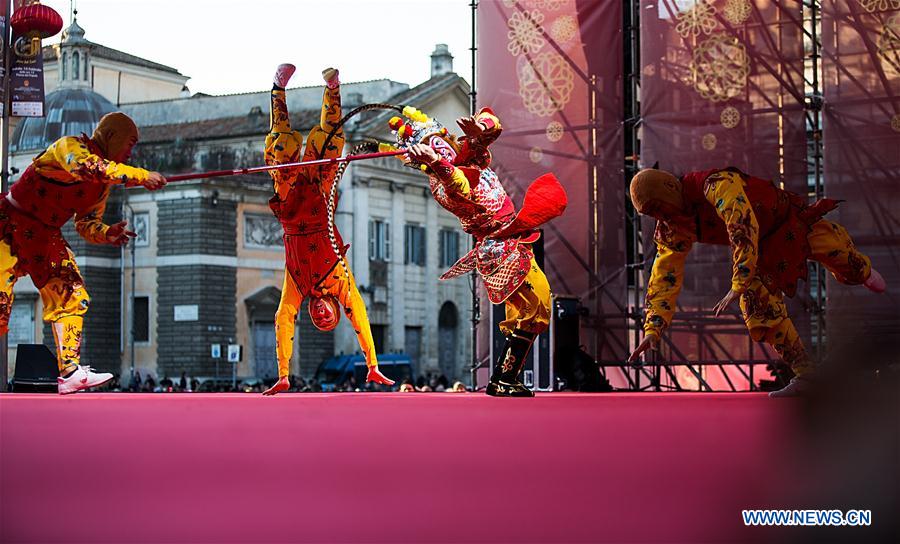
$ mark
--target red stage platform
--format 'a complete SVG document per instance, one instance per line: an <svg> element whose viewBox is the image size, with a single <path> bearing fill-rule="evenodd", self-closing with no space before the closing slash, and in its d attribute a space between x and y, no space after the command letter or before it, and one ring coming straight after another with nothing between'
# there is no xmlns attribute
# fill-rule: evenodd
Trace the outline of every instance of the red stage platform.
<svg viewBox="0 0 900 544"><path fill-rule="evenodd" d="M66 397L26 394L0 395L0 541L164 542L287 541L517 541L521 542L758 540L764 534L741 526L741 508L775 508L767 502L773 467L784 454L783 438L794 402L771 400L760 394L543 394L534 399L495 399L479 394L285 394L272 398L246 394L81 394Z"/></svg>

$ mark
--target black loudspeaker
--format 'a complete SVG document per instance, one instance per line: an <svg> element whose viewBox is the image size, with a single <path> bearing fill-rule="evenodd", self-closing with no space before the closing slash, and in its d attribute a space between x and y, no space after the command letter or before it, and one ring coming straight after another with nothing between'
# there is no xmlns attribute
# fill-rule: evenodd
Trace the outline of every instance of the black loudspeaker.
<svg viewBox="0 0 900 544"><path fill-rule="evenodd" d="M15 371L12 387L13 392L38 392L57 393L58 366L56 357L47 346L40 344L18 344L17 349Z"/></svg>
<svg viewBox="0 0 900 544"><path fill-rule="evenodd" d="M552 366L559 389L588 392L605 392L612 391L612 387L600 372L598 364L591 356L583 351L580 340L580 320L583 310L577 297L567 296L554 296L553 305L553 313L550 332L551 336L553 360Z"/></svg>

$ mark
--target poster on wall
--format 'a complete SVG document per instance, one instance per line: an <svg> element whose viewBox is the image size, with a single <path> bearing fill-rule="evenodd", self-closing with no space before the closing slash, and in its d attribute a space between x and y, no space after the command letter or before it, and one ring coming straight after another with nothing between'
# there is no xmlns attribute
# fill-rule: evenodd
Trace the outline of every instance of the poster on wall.
<svg viewBox="0 0 900 544"><path fill-rule="evenodd" d="M36 30L23 35L19 35L14 32L11 39L12 55L10 74L10 91L11 115L21 117L44 117L44 83L42 45L41 36ZM17 0L14 5L17 10L35 2L31 0Z"/></svg>
<svg viewBox="0 0 900 544"><path fill-rule="evenodd" d="M8 35L7 24L7 2L0 2L0 27L5 30L4 36ZM0 116L4 115L6 104L5 89L0 88ZM6 49L7 45L5 39L0 39L0 59L6 59ZM0 81L2 81L6 74L6 69L5 60L0 63Z"/></svg>
<svg viewBox="0 0 900 544"><path fill-rule="evenodd" d="M44 113L44 90L43 61L41 51L41 40L37 32L18 37L14 32L12 42L12 63L10 76L11 112L12 116L27 117L42 117Z"/></svg>

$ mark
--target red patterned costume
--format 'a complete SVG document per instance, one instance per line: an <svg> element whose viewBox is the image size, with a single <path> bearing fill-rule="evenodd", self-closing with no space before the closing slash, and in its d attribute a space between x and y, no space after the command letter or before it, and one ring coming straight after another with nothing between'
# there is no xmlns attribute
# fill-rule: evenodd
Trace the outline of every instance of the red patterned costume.
<svg viewBox="0 0 900 544"><path fill-rule="evenodd" d="M506 320L500 323L500 329L507 337L507 343L498 360L488 388L488 394L503 396L532 396L531 392L520 383L518 377L534 338L548 328L550 315L550 289L544 274L535 262L531 244L540 237L537 227L563 213L567 203L566 193L554 175L546 174L534 181L526 192L522 208L518 212L494 171L490 169L491 155L488 149L502 131L499 120L489 108L484 108L475 117L459 119L458 123L468 135L459 143L440 124L414 109L408 108L403 112L412 120L409 125L396 118L390 120L401 145L424 144L433 150L434 155L423 154L415 146L410 154L416 161L426 161L431 192L436 201L459 219L464 231L475 237L474 247L442 275L440 279L448 279L476 270L483 279L490 301L495 304L506 303Z"/></svg>

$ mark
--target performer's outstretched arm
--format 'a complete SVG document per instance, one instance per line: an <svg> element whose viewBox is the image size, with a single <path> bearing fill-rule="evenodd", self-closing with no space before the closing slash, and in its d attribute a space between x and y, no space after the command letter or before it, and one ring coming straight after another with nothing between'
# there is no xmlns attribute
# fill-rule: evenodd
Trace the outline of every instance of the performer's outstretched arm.
<svg viewBox="0 0 900 544"><path fill-rule="evenodd" d="M662 332L669 326L674 315L678 296L683 285L685 260L693 244L693 239L690 235L679 233L662 223L658 223L655 235L655 241L657 245L657 253L648 283L645 305L647 311L644 326L644 338L630 355L627 361L632 362L637 360L641 354L649 349L658 349Z"/></svg>
<svg viewBox="0 0 900 544"><path fill-rule="evenodd" d="M409 155L412 160L428 166L446 191L464 196L468 196L471 190L471 187L468 179L463 171L439 155L430 146L423 144L415 144L409 148Z"/></svg>
<svg viewBox="0 0 900 544"><path fill-rule="evenodd" d="M108 189L96 204L95 204L85 213L77 214L75 218L75 228L77 233L85 240L90 243L99 244L104 244L109 242L107 236L110 226L103 223L103 216L105 211L108 194ZM124 241L127 242L127 235Z"/></svg>
<svg viewBox="0 0 900 544"><path fill-rule="evenodd" d="M76 183L88 178L98 179L108 184L131 184L157 187L150 183L151 173L147 170L108 160L91 152L81 139L74 137L65 137L58 140L43 153L35 159L34 166L37 173L54 181L65 183Z"/></svg>
<svg viewBox="0 0 900 544"><path fill-rule="evenodd" d="M739 294L746 291L755 274L757 266L759 231L757 219L744 189L745 183L738 172L721 171L710 176L706 181L705 192L706 199L715 207L718 215L725 222L729 237L732 253L733 270L731 288L733 292Z"/></svg>
<svg viewBox="0 0 900 544"><path fill-rule="evenodd" d="M488 147L501 135L502 127L499 119L490 108L484 108L474 116L459 118L456 122L466 135L466 138L462 139L457 163L477 166L483 168L489 167L491 160L491 155Z"/></svg>
<svg viewBox="0 0 900 544"><path fill-rule="evenodd" d="M483 108L476 115L468 117L464 117L457 120L457 124L468 137L464 140L463 149L470 144L478 145L486 147L493 143L500 135L502 131L502 126L499 119L490 108Z"/></svg>
<svg viewBox="0 0 900 544"><path fill-rule="evenodd" d="M274 385L265 391L264 395L273 395L290 388L289 373L293 349L296 319L302 302L302 297L287 268L284 271L284 278L280 301L275 316L276 349L279 379Z"/></svg>
<svg viewBox="0 0 900 544"><path fill-rule="evenodd" d="M683 285L685 261L693 243L691 237L668 231L663 225L659 225L655 239L657 246L657 255L653 265L647 288L647 292L645 301L647 313L644 325L645 334L659 337L670 324L675 311L678 296Z"/></svg>
<svg viewBox="0 0 900 544"><path fill-rule="evenodd" d="M357 288L353 274L349 269L344 272L345 263L340 262L329 275L316 286L316 290L322 294L335 297L344 309L345 314L351 323L356 334L360 348L366 360L366 364L369 370L367 380L386 385L393 385L394 381L385 377L378 369L377 355L366 310L365 304Z"/></svg>

